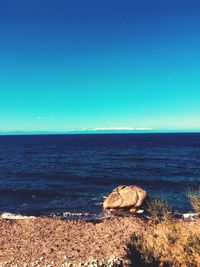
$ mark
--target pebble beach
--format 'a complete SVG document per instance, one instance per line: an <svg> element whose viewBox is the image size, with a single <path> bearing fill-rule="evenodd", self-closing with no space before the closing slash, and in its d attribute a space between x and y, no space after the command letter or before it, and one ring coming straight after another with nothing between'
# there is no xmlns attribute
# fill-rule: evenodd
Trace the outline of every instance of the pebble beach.
<svg viewBox="0 0 200 267"><path fill-rule="evenodd" d="M144 222L140 219L133 216L129 217L113 217L99 221L94 222L76 221L66 221L50 218L26 218L22 220L18 220L0 219L0 266L18 267L33 266L41 267L66 266L129 266L130 263L128 255L129 254L128 247L133 233L141 231L144 226Z"/></svg>

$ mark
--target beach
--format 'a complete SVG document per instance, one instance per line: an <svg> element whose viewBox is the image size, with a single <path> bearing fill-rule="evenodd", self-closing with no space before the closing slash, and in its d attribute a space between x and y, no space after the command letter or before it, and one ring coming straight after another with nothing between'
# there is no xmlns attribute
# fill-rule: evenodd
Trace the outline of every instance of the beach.
<svg viewBox="0 0 200 267"><path fill-rule="evenodd" d="M167 266L169 262L174 266L199 266L200 260L199 241L200 227L200 220L190 221L177 220L173 222L163 222L157 225L151 224L143 219L134 216L124 217L113 216L99 221L66 221L50 218L30 218L14 220L6 219L0 219L0 267L25 267L33 266L37 267L92 266L101 267L145 266ZM155 260L157 265L146 264L144 260L147 255ZM133 248L139 245L139 238L143 242L140 250L143 255L143 257Z"/></svg>
<svg viewBox="0 0 200 267"><path fill-rule="evenodd" d="M96 265L88 265L98 261L99 266L114 266L114 261L122 266L129 266L128 251L128 245L134 232L139 233L145 225L141 219L133 217L113 217L99 221L94 222L76 221L65 221L49 218L38 218L19 220L10 220L0 219L0 266L49 266L84 266L98 266Z"/></svg>

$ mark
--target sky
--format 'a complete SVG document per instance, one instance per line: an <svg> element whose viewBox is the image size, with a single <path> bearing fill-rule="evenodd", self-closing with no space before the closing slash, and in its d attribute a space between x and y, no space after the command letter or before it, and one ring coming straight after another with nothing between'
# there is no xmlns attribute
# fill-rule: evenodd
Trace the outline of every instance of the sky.
<svg viewBox="0 0 200 267"><path fill-rule="evenodd" d="M7 0L1 1L0 12L0 131L94 131L169 131L173 130L182 131L200 131L200 0L191 0L80 0Z"/></svg>

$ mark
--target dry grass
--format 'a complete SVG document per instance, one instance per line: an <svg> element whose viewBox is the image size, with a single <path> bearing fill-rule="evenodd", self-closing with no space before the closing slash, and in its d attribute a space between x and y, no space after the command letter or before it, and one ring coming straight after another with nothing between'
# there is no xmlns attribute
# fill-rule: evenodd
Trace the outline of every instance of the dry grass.
<svg viewBox="0 0 200 267"><path fill-rule="evenodd" d="M147 228L143 235L135 236L133 240L133 245L136 251L139 252L144 262L148 264L152 264L156 262L158 267L159 266L189 267L187 266L200 267L200 221L192 222L180 222L166 221L161 223Z"/></svg>
<svg viewBox="0 0 200 267"><path fill-rule="evenodd" d="M161 200L157 198L153 198L153 199L148 200L147 205L147 210L151 219L152 222L155 223L159 223L163 221L167 221L172 219L172 213L171 209L164 200Z"/></svg>
<svg viewBox="0 0 200 267"><path fill-rule="evenodd" d="M188 197L191 204L195 212L200 212L200 187L198 190L194 191L189 191L188 193Z"/></svg>

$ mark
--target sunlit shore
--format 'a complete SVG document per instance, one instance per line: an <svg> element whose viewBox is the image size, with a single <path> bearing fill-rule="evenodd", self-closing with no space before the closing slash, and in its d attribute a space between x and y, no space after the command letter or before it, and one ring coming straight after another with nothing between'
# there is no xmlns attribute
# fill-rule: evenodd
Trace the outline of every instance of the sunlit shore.
<svg viewBox="0 0 200 267"><path fill-rule="evenodd" d="M120 216L111 216L110 218L99 221L88 222L82 221L66 221L50 218L41 218L27 217L22 220L18 219L0 219L0 227L1 231L0 242L1 251L0 256L0 266L63 266L150 266L154 263L163 265L170 264L174 266L198 266L200 259L199 247L200 225L200 220L185 221L179 219L162 222L158 224L153 224L149 221L133 216L124 217Z"/></svg>

